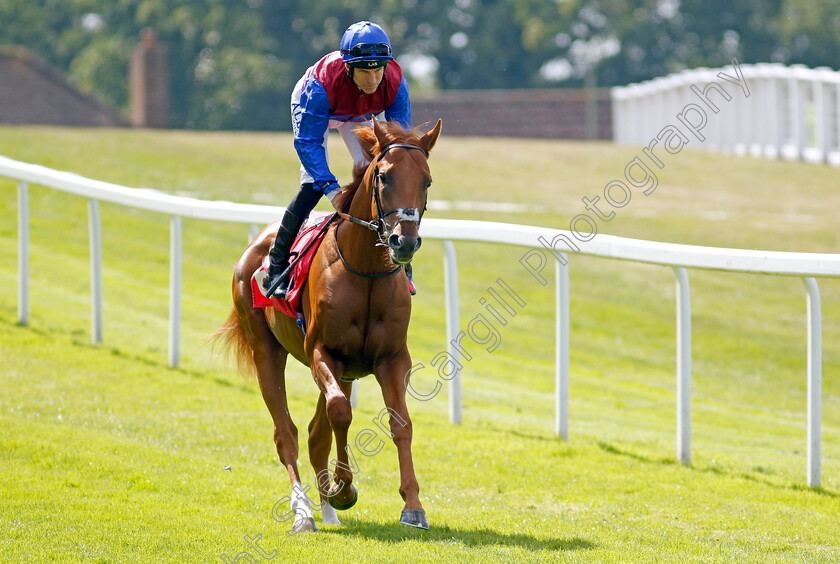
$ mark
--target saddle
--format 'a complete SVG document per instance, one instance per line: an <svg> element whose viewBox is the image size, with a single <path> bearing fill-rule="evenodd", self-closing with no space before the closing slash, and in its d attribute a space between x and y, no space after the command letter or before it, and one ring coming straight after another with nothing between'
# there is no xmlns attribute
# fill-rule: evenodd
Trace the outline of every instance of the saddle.
<svg viewBox="0 0 840 564"><path fill-rule="evenodd" d="M251 285L253 300L253 307L257 308L268 307L273 307L282 313L298 321L302 320L301 297L301 290L308 277L309 270L317 250L327 232L327 228L337 215L334 213L310 216L304 224L292 245L290 253L290 262L292 269L290 274L289 289L285 300L265 296L262 287L262 280L267 276L268 264L267 256L260 268L252 274Z"/></svg>

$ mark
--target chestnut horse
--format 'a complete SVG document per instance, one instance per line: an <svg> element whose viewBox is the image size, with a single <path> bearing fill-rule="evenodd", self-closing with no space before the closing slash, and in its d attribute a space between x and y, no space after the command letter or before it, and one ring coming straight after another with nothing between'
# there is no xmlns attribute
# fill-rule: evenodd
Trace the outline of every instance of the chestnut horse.
<svg viewBox="0 0 840 564"><path fill-rule="evenodd" d="M289 354L307 366L321 392L309 430L309 456L317 478L324 524L338 524L334 509L350 509L358 497L348 459L348 431L352 417L349 396L353 380L373 373L381 388L400 465L400 493L405 502L400 523L428 529L411 457L412 427L406 404L406 379L412 364L406 341L412 302L407 277L399 270L412 259L421 242L418 231L431 180L427 158L440 133L441 121L427 134L406 131L394 123L378 124L374 119L373 127L360 127L355 131L371 164L356 168L353 181L333 202L340 211L315 254L301 300L305 323L305 337L295 321L272 308L253 308L251 276L263 263L277 232L278 223L269 226L255 238L237 263L233 280L233 312L216 334L236 355L241 368L255 370L263 397L273 419L275 448L292 484L291 510L295 512L294 531L317 530L310 502L302 486L298 468L298 431L288 412L284 368ZM337 453L333 482L330 486L328 462L334 433Z"/></svg>

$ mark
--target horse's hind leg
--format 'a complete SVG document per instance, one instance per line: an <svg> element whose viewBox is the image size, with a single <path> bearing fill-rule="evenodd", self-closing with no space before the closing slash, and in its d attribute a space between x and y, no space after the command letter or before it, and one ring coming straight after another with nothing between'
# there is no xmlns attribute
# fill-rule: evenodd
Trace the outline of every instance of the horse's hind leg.
<svg viewBox="0 0 840 564"><path fill-rule="evenodd" d="M287 470L292 488L291 508L295 513L294 531L317 531L312 513L310 502L301 486L301 480L297 464L299 452L298 437L298 430L289 414L285 384L285 370L288 353L279 343L271 332L263 314L247 307L239 309L241 321L251 348L253 361L256 368L261 392L274 423L274 440L280 460Z"/></svg>
<svg viewBox="0 0 840 564"><path fill-rule="evenodd" d="M273 360L267 357L258 361L256 353L254 359L258 368L259 382L261 391L274 423L274 440L281 462L287 469L292 487L291 509L295 512L294 530L298 532L305 531L317 531L314 520L310 503L305 491L301 486L301 481L297 463L299 453L298 430L292 420L288 410L284 376L287 353L278 346L277 354L272 354Z"/></svg>

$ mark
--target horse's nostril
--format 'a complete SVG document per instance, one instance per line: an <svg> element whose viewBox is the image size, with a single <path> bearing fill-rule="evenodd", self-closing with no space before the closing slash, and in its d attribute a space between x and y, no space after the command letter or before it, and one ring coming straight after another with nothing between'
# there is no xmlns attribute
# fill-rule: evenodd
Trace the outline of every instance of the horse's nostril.
<svg viewBox="0 0 840 564"><path fill-rule="evenodd" d="M395 233L390 235L388 239L388 243L391 248L395 250L399 248L401 244L402 237Z"/></svg>
<svg viewBox="0 0 840 564"><path fill-rule="evenodd" d="M421 246L422 242L422 238L418 236L415 245L415 251L417 251Z"/></svg>

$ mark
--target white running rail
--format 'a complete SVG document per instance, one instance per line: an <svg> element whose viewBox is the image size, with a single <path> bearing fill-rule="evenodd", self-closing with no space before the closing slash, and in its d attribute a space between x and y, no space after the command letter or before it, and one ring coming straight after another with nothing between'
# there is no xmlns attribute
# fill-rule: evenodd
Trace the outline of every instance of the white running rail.
<svg viewBox="0 0 840 564"><path fill-rule="evenodd" d="M673 267L677 288L677 457L682 464L690 464L691 311L687 267L758 274L798 276L804 280L807 295L808 335L807 377L808 387L808 461L807 476L809 487L820 486L822 341L820 297L816 277L840 277L840 254L798 253L715 248L646 241L599 234L579 248L582 254ZM19 323L28 324L29 232L28 184L37 184L89 198L92 311L92 342L102 343L102 297L101 238L98 201L104 201L171 215L171 246L169 366L178 367L181 301L181 217L255 224L267 224L279 218L284 208L217 201L206 201L169 195L151 189L133 189L13 160L0 156L0 176L18 180ZM568 265L565 254L545 246L545 242L568 236L570 232L538 227L490 222L432 219L423 221L422 237L444 240L448 349L452 358L460 358L460 351L453 342L460 326L457 269L453 240L515 245L528 248L525 254L539 252L550 263L555 255L556 301L556 387L555 433L568 440L569 319ZM460 374L449 380L450 420L456 424L461 421Z"/></svg>
<svg viewBox="0 0 840 564"><path fill-rule="evenodd" d="M613 138L616 143L641 145L662 152L665 141L674 131L665 131L666 124L678 128L692 146L697 146L699 141L705 148L739 154L840 165L840 72L824 67L811 69L801 65L786 66L766 63L738 65L735 60L732 66L716 69L701 68L688 70L611 90L613 114ZM654 149L649 144L658 138L660 148Z"/></svg>

